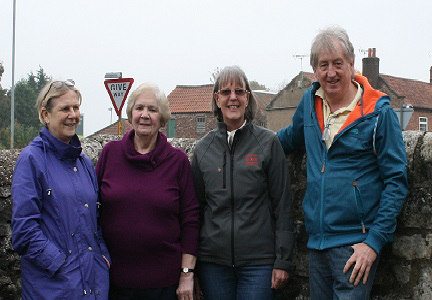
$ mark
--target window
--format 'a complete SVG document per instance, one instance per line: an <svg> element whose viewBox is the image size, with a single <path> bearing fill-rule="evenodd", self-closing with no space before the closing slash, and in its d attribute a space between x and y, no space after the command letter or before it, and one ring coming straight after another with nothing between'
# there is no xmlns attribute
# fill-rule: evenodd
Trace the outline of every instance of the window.
<svg viewBox="0 0 432 300"><path fill-rule="evenodd" d="M424 117L419 117L419 130L422 131L428 131L428 118Z"/></svg>
<svg viewBox="0 0 432 300"><path fill-rule="evenodd" d="M170 138L175 138L176 136L176 120L174 119L170 119L168 123L167 130L167 137Z"/></svg>
<svg viewBox="0 0 432 300"><path fill-rule="evenodd" d="M197 117L196 120L196 131L199 132L205 132L206 125L205 122L205 117Z"/></svg>

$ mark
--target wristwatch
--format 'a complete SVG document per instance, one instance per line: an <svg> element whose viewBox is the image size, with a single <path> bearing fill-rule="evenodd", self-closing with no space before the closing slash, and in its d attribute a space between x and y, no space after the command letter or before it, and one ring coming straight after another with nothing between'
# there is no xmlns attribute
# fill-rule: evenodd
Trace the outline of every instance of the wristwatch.
<svg viewBox="0 0 432 300"><path fill-rule="evenodd" d="M181 272L184 273L193 273L194 271L195 270L187 267L183 267L182 269L181 267Z"/></svg>

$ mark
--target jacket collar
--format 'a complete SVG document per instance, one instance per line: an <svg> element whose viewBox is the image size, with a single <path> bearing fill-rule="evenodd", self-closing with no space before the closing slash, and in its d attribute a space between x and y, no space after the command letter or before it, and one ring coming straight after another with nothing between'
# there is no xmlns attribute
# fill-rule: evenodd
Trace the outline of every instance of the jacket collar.
<svg viewBox="0 0 432 300"><path fill-rule="evenodd" d="M167 140L166 136L162 133L158 131L156 146L153 150L148 153L144 154L137 152L134 145L134 141L135 131L132 129L123 136L121 142L123 153L126 159L141 169L145 171L152 171L159 165L167 158L169 157L170 151L169 152L170 145Z"/></svg>
<svg viewBox="0 0 432 300"><path fill-rule="evenodd" d="M380 109L380 108L384 103L388 103L389 101L387 97L384 100L386 101L378 101L386 94L372 88L366 77L359 75L354 76L354 80L360 84L363 90L363 94L358 104L355 108L349 115L343 126L340 128L339 132L343 130L346 127L365 115L372 113ZM322 99L314 94L318 90L320 86L319 82L314 82L312 85L312 91L313 99L315 110L317 117L321 130L323 130L324 126L323 114L322 107Z"/></svg>
<svg viewBox="0 0 432 300"><path fill-rule="evenodd" d="M221 135L226 136L227 136L227 127L225 123L223 122L218 122L218 131ZM245 131L249 129L250 128L252 123L251 122L250 120L246 120L246 124L242 127L238 129L237 128L236 135L238 131L239 135L240 134Z"/></svg>
<svg viewBox="0 0 432 300"><path fill-rule="evenodd" d="M70 160L68 161L73 161L81 156L82 149L81 144L77 135L73 136L68 144L61 141L54 137L48 129L45 127L40 130L39 137L35 138L31 144L31 145L50 149L54 154L57 158L63 161Z"/></svg>

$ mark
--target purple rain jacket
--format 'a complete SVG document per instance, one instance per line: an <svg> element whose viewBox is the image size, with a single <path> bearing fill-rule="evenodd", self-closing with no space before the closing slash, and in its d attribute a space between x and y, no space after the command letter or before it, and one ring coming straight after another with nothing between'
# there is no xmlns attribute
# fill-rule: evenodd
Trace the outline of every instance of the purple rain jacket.
<svg viewBox="0 0 432 300"><path fill-rule="evenodd" d="M13 205L12 224L12 243L15 250L21 257L22 285L22 299L108 299L109 279L108 267L102 256L103 255L110 261L106 246L97 225L97 209L98 187L93 164L88 157L81 153L81 144L76 134L71 140L69 144L63 143L52 135L47 129L43 128L40 133L22 152L17 161L13 177L12 190Z"/></svg>

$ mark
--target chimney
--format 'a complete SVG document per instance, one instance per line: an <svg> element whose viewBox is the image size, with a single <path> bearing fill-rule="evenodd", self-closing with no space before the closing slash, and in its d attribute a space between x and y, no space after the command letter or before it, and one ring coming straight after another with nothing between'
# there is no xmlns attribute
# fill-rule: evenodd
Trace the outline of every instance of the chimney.
<svg viewBox="0 0 432 300"><path fill-rule="evenodd" d="M430 82L432 85L432 67L431 65L430 72Z"/></svg>
<svg viewBox="0 0 432 300"><path fill-rule="evenodd" d="M368 57L366 57L362 59L363 65L363 70L362 74L366 77L373 88L378 89L379 69L379 59L376 55L376 48L369 48L368 51ZM432 76L432 72L431 75ZM432 77L431 78L432 81Z"/></svg>

